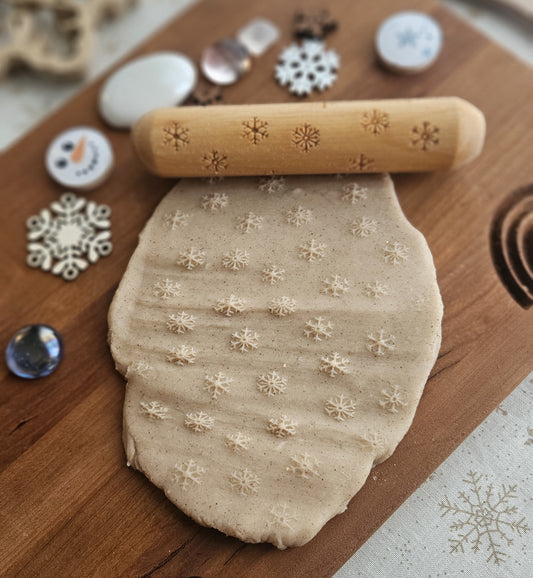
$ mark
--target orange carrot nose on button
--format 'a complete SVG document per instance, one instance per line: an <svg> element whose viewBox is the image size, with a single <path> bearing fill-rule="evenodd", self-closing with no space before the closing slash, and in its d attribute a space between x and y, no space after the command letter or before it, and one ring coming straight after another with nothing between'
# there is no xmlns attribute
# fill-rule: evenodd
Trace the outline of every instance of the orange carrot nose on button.
<svg viewBox="0 0 533 578"><path fill-rule="evenodd" d="M84 157L85 153L86 143L86 136L81 136L76 145L72 153L70 158L73 163L78 163L82 161Z"/></svg>

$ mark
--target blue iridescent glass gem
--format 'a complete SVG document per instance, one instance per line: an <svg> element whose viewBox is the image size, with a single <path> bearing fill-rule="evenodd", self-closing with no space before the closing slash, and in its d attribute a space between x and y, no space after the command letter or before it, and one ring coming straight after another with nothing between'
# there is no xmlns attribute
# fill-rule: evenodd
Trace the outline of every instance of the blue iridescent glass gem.
<svg viewBox="0 0 533 578"><path fill-rule="evenodd" d="M63 357L63 343L61 335L52 327L41 324L27 325L16 332L10 341L6 349L6 362L9 369L18 376L27 379L35 379L49 375L57 368Z"/></svg>

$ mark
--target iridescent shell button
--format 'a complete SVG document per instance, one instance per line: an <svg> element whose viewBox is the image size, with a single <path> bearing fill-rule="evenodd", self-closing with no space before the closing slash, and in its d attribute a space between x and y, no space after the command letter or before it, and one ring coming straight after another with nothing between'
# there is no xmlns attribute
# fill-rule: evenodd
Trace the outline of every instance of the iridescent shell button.
<svg viewBox="0 0 533 578"><path fill-rule="evenodd" d="M49 375L57 368L63 358L63 341L61 335L50 326L41 324L27 325L16 332L7 346L5 356L8 368L17 376L27 379L35 379Z"/></svg>
<svg viewBox="0 0 533 578"><path fill-rule="evenodd" d="M223 39L209 46L204 50L201 61L201 69L206 78L216 85L231 85L238 81L251 68L251 58L247 49L239 41L232 39Z"/></svg>

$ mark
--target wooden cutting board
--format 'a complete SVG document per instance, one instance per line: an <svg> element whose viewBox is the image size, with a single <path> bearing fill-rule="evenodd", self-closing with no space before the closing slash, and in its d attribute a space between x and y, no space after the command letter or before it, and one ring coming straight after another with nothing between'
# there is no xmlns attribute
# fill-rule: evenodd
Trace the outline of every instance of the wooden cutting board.
<svg viewBox="0 0 533 578"><path fill-rule="evenodd" d="M0 394L0 574L23 576L173 576L231 577L330 576L356 550L533 368L533 326L531 313L519 306L502 285L491 261L490 228L493 217L510 192L533 181L529 133L533 127L533 79L531 70L459 21L441 6L429 0L395 2L332 0L327 4L341 25L327 42L341 54L342 65L337 83L322 96L330 100L449 95L464 97L483 109L489 125L485 152L475 163L451 173L394 176L401 205L412 223L426 235L435 260L445 305L442 350L419 407L413 427L392 457L373 471L371 477L344 514L332 519L312 542L301 548L281 552L268 545L247 545L190 521L141 475L127 468L121 442L121 415L124 381L114 370L106 342L108 307L145 221L173 183L147 175L135 159L127 134L106 129L97 116L97 96L102 80L95 83L6 153L0 161L2 207L1 334L4 345L15 330L28 323L47 322L62 332L66 346L65 359L56 374L34 382L19 381L2 366ZM106 130L115 148L118 166L109 182L88 197L112 207L114 252L71 283L26 266L25 220L56 199L62 191L47 178L43 161L45 147L60 130L78 124L90 124ZM253 71L240 83L223 91L227 103L295 101L271 76L278 51L290 38L290 21L297 5L286 0L271 0L261 8L250 0L205 1L147 42L138 53L162 49L179 50L198 59L205 44L229 35L258 14L272 19L282 27L283 41L254 63ZM447 43L436 65L426 73L412 77L396 77L376 66L373 51L373 31L388 14L403 8L417 8L432 13L442 25Z"/></svg>

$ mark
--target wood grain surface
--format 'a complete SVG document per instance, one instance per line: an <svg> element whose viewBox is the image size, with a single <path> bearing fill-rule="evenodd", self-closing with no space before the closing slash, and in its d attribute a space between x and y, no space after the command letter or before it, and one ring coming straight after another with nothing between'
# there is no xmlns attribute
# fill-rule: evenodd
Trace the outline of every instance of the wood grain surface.
<svg viewBox="0 0 533 578"><path fill-rule="evenodd" d="M141 475L127 468L121 442L121 412L124 393L123 379L115 372L106 342L108 306L145 222L173 182L148 175L135 159L127 134L107 130L97 116L98 81L7 152L0 161L2 211L1 244L1 333L4 345L18 327L35 322L49 323L62 332L66 346L65 359L57 372L41 380L27 383L0 369L0 576L59 576L280 577L328 577L352 554L531 370L533 355L532 312L523 309L509 296L493 268L488 234L493 216L510 192L533 181L533 171L527 137L533 127L533 80L531 71L430 0L391 1L359 0L332 0L327 4L341 26L327 41L342 57L339 79L322 97L333 100L452 95L468 99L486 114L488 128L486 147L480 158L464 168L446 173L395 175L394 179L402 207L412 223L426 235L435 260L445 306L442 350L419 407L414 424L394 455L375 470L346 512L330 521L314 540L304 547L281 552L268 545L248 545L191 522ZM112 207L114 252L71 283L26 266L25 220L58 198L62 190L47 178L42 157L47 145L60 130L83 123L105 129L115 147L117 166L112 178L89 198ZM198 59L205 44L229 35L258 14L272 19L282 27L283 42L289 42L291 17L298 5L286 0L272 0L263 6L247 0L204 1L145 44L139 52L161 49L180 50ZM434 68L417 77L396 77L376 66L373 50L373 31L392 10L417 7L433 14L443 26L446 44ZM226 103L296 101L275 84L272 73L279 45L254 63L253 71L236 86L223 90Z"/></svg>

